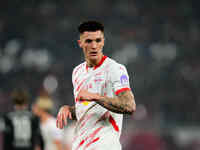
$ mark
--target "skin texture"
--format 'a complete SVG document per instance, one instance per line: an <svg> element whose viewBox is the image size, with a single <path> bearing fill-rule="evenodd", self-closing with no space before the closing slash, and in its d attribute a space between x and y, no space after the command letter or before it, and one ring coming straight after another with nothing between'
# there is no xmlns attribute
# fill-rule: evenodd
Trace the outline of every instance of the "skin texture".
<svg viewBox="0 0 200 150"><path fill-rule="evenodd" d="M83 100L89 101L93 101L113 112L123 114L131 114L136 110L136 106L133 94L131 90L127 90L120 93L113 98L105 96L99 96L101 95L95 93L91 93L86 90L82 90L79 92L78 99L80 100L85 99ZM102 31L98 30L99 31L91 32L85 32L80 35L80 39L78 41L80 48L82 48L86 62L87 62L88 67L93 67L97 65L99 63L103 56L103 54L102 50L104 46L104 41L105 41L104 37L104 33ZM76 119L75 114L75 107L73 106L63 105L60 109L57 116L57 127L61 129L66 125L67 125L67 119ZM105 117L110 115L109 114L105 114L104 118Z"/></svg>
<svg viewBox="0 0 200 150"><path fill-rule="evenodd" d="M86 90L81 90L79 94L78 99L83 99L87 101L94 101L104 107L113 112L123 114L132 114L136 109L136 105L134 99L134 97L131 91L129 90L124 91L120 93L115 97L113 98L105 96L101 96L98 94L91 93Z"/></svg>
<svg viewBox="0 0 200 150"><path fill-rule="evenodd" d="M78 45L79 43L80 48L82 48L85 58L86 61L88 66L91 67L96 66L100 61L103 56L102 50L104 45L104 35L101 31L97 31L95 32L84 32L84 33L80 35L80 40L78 40Z"/></svg>
<svg viewBox="0 0 200 150"><path fill-rule="evenodd" d="M95 102L97 102L97 103L111 111L117 113L127 114L131 114L136 110L136 106L132 92L127 90L127 91L122 92L118 94L119 95L114 98L104 97L103 97Z"/></svg>

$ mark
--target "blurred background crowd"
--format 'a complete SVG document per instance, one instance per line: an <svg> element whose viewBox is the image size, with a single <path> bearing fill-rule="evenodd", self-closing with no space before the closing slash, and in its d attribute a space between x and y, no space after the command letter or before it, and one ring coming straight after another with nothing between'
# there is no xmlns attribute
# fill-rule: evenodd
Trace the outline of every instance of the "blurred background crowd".
<svg viewBox="0 0 200 150"><path fill-rule="evenodd" d="M98 20L104 23L106 40L104 49L104 53L108 56L115 59L119 62L126 65L130 78L130 83L135 95L137 106L137 110L133 116L125 116L122 136L121 141L125 150L195 150L200 149L200 108L200 95L198 92L200 88L200 15L199 2L195 0L153 0L149 1L141 0L75 0L6 0L0 2L0 113L5 113L12 110L12 102L10 99L10 93L17 88L25 88L31 93L31 103L34 103L35 99L45 91L54 102L53 116L55 115L62 104L74 104L71 77L72 70L75 66L84 61L82 51L77 44L78 35L77 26L83 21L88 20Z"/></svg>

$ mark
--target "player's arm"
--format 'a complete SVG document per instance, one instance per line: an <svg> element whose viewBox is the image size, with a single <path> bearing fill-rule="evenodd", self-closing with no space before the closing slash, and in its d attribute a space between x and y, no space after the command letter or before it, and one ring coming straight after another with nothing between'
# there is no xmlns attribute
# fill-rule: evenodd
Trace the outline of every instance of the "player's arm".
<svg viewBox="0 0 200 150"><path fill-rule="evenodd" d="M86 90L81 90L79 94L79 98L80 100L83 99L89 101L94 101L102 106L107 109L111 111L116 113L127 114L132 114L136 109L136 105L135 101L134 96L131 90L126 90L121 92L113 98L105 96L101 96L98 94L91 93Z"/></svg>
<svg viewBox="0 0 200 150"><path fill-rule="evenodd" d="M102 106L107 109L111 111L116 113L127 114L132 114L136 109L136 105L133 93L132 92L129 83L129 77L126 69L125 66L121 65L114 65L110 71L108 75L108 78L109 80L112 84L112 90L115 91L115 96L113 97L102 96L98 94L87 92L89 91L83 90L79 93L78 99L82 100L81 99L90 101L94 101Z"/></svg>
<svg viewBox="0 0 200 150"><path fill-rule="evenodd" d="M75 106L69 106L69 107L71 114L71 119L73 120L77 120L75 112Z"/></svg>
<svg viewBox="0 0 200 150"><path fill-rule="evenodd" d="M134 96L131 90L125 90L127 91L120 92L117 96L113 98L105 96L100 96L100 98L93 101L95 101L96 102L107 109L111 111L116 113L127 114L131 114L136 111L136 105L135 101Z"/></svg>
<svg viewBox="0 0 200 150"><path fill-rule="evenodd" d="M68 118L74 120L76 120L75 110L75 106L63 105L65 106L62 106L59 110L58 114L57 115L56 126L61 129L66 125L67 125L67 120Z"/></svg>

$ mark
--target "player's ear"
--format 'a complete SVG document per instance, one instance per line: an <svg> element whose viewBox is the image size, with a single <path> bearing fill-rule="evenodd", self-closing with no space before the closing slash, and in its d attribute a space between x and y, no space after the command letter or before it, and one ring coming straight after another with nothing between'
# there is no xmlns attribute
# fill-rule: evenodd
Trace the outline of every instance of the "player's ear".
<svg viewBox="0 0 200 150"><path fill-rule="evenodd" d="M81 46L81 41L79 40L77 40L77 42L79 46L80 48Z"/></svg>

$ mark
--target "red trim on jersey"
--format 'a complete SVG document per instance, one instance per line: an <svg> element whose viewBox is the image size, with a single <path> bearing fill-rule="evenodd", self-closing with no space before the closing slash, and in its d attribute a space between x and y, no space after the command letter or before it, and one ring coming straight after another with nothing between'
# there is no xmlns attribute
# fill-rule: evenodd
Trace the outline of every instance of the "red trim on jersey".
<svg viewBox="0 0 200 150"><path fill-rule="evenodd" d="M86 71L88 71L88 66L86 62Z"/></svg>
<svg viewBox="0 0 200 150"><path fill-rule="evenodd" d="M75 69L73 73L73 76L77 74L75 73L79 72L77 71L83 66L81 65L76 68Z"/></svg>
<svg viewBox="0 0 200 150"><path fill-rule="evenodd" d="M90 137L90 139L94 139L94 138L97 134L103 127L102 125L101 127L100 127L93 131L94 132L90 134L86 139L87 141Z"/></svg>
<svg viewBox="0 0 200 150"><path fill-rule="evenodd" d="M93 143L99 140L99 137L95 138L95 137L99 131L104 127L102 126L98 128L94 131L88 136L80 142L77 148L75 149L78 150L86 141L90 140L88 141L92 141L90 142L83 148L85 149L86 148Z"/></svg>
<svg viewBox="0 0 200 150"><path fill-rule="evenodd" d="M75 91L79 91L79 90L82 85L86 80L88 78L84 78L86 79L83 79L76 89Z"/></svg>
<svg viewBox="0 0 200 150"><path fill-rule="evenodd" d="M118 90L114 93L117 95L122 92L128 90L130 90L130 88L122 88Z"/></svg>
<svg viewBox="0 0 200 150"><path fill-rule="evenodd" d="M100 61L99 64L98 63L95 67L94 65L94 70L101 66L107 57L107 56L104 55ZM86 63L86 69L88 72L88 65Z"/></svg>
<svg viewBox="0 0 200 150"><path fill-rule="evenodd" d="M107 56L104 55L99 63L99 64L94 67L94 70L101 66L107 57Z"/></svg>
<svg viewBox="0 0 200 150"><path fill-rule="evenodd" d="M75 149L77 150L84 144L85 140L83 139L79 144L77 148Z"/></svg>
<svg viewBox="0 0 200 150"><path fill-rule="evenodd" d="M98 137L94 139L87 144L86 145L84 148L84 150L92 144L94 143L100 139L99 137Z"/></svg>
<svg viewBox="0 0 200 150"><path fill-rule="evenodd" d="M116 123L116 122L112 116L110 114L109 121L112 125L115 130L115 131L119 132L119 128L117 124Z"/></svg>
<svg viewBox="0 0 200 150"><path fill-rule="evenodd" d="M84 121L85 116L83 119L84 120L80 120L82 123L81 122L79 130L87 123L85 122L89 122L87 121L95 114L93 113L92 113L88 115Z"/></svg>

